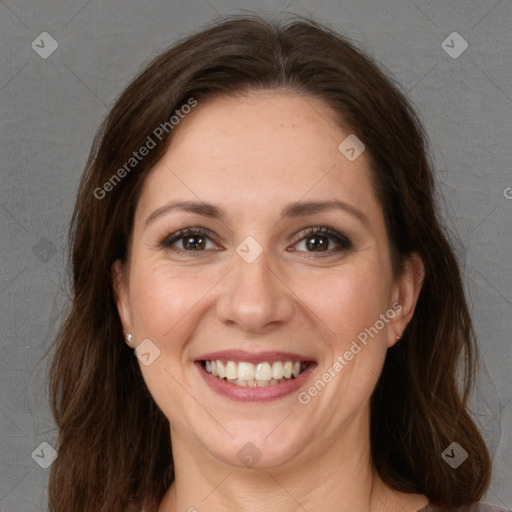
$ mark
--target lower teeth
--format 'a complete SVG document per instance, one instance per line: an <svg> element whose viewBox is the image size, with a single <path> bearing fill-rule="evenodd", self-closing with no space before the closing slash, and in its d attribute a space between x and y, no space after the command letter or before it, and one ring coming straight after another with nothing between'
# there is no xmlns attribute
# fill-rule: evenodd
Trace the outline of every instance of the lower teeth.
<svg viewBox="0 0 512 512"><path fill-rule="evenodd" d="M296 377L290 377L292 378L272 379L269 381L261 380L263 381L252 380L254 381L248 381L237 379L228 379L226 378L220 379L239 386L246 387L263 387L270 386L286 382L294 379Z"/></svg>

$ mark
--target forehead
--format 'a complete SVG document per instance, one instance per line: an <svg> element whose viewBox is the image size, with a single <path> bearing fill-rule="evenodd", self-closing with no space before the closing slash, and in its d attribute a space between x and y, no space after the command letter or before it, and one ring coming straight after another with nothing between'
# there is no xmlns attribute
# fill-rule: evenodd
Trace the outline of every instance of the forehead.
<svg viewBox="0 0 512 512"><path fill-rule="evenodd" d="M364 152L352 162L340 151L339 146L351 133L349 128L341 126L331 109L320 99L287 91L258 91L232 97L221 97L201 102L185 117L175 129L171 143L166 153L146 178L138 207L144 213L175 198L201 200L221 204L222 208L255 212L259 206L271 207L304 199L343 199L368 210L378 208L372 185L367 156Z"/></svg>

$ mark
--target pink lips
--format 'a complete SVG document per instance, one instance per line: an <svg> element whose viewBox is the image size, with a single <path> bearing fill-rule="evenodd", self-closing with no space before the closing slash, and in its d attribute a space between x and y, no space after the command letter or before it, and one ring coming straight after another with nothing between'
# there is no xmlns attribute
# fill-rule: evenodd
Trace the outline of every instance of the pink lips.
<svg viewBox="0 0 512 512"><path fill-rule="evenodd" d="M267 402L276 400L296 392L306 381L316 366L316 362L306 356L284 352L263 352L255 353L239 350L233 350L229 351L219 351L203 355L194 362L204 380L213 391L220 395L236 401L247 402ZM289 381L264 387L249 387L239 386L213 376L205 370L201 363L206 360L217 360L226 361L231 360L239 362L243 361L255 364L262 362L287 361L295 362L300 361L308 364L307 368L297 377Z"/></svg>

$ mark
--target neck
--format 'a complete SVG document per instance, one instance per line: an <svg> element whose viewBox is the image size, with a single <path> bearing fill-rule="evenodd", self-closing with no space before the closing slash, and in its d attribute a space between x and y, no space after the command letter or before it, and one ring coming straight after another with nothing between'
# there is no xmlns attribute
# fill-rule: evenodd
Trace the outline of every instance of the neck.
<svg viewBox="0 0 512 512"><path fill-rule="evenodd" d="M171 433L176 479L160 504L158 512L197 511L222 512L248 510L259 512L270 510L279 510L283 512L293 512L305 510L321 510L325 512L351 512L355 510L374 512L386 512L399 509L394 507L399 503L407 505L413 495L399 498L397 493L385 486L371 464L369 435L361 439L361 424L355 422L345 433L343 437L326 445L314 447L309 446L292 458L281 464L267 467L239 468L227 463L198 447L198 443L184 437L171 429ZM419 510L412 503L404 512ZM424 496L417 504L426 504Z"/></svg>

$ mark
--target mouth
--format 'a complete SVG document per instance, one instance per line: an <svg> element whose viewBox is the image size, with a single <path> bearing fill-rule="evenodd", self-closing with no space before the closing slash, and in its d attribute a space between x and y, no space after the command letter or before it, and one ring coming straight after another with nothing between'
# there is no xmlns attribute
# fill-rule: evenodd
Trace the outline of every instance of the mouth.
<svg viewBox="0 0 512 512"><path fill-rule="evenodd" d="M295 379L307 369L310 363L308 362L286 360L278 361L261 361L255 364L247 361L243 361L211 359L212 360L201 360L200 362L204 370L212 376L238 386L245 387L266 387L284 383Z"/></svg>
<svg viewBox="0 0 512 512"><path fill-rule="evenodd" d="M232 350L217 352L203 355L194 361L205 383L216 393L232 400L252 403L273 401L296 393L307 381L312 374L317 365L316 361L307 356L285 352L262 352L256 353L240 350Z"/></svg>

